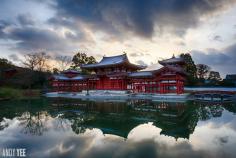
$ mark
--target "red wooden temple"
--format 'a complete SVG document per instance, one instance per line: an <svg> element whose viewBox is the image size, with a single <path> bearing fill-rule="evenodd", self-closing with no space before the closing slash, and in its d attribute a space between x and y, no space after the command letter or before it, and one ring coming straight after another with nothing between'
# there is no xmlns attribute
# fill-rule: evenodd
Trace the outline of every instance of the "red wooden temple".
<svg viewBox="0 0 236 158"><path fill-rule="evenodd" d="M83 75L79 72L74 70L69 70L65 71L58 75L54 75L52 78L52 85L54 91L78 92L84 90L118 90L129 91L133 93L158 93L162 94L167 93L175 93L180 94L184 92L184 83L186 74L181 67L184 65L184 60L180 58L173 57L169 59L160 61L159 62L163 67L159 69L150 71L140 71L147 67L130 63L126 54L121 55L108 57L103 57L101 61L94 64L90 64L82 65L80 68L92 72L91 75Z"/></svg>

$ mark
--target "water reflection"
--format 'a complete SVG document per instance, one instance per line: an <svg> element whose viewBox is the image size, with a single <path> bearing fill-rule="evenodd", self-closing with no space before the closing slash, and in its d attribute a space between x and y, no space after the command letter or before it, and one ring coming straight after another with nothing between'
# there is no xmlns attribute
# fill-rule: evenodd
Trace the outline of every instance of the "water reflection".
<svg viewBox="0 0 236 158"><path fill-rule="evenodd" d="M146 100L131 100L123 102L109 101L91 101L60 99L42 99L38 100L29 100L13 102L2 102L0 116L0 147L12 147L19 146L28 148L28 155L34 157L70 157L108 157L155 157L159 156L164 157L176 157L181 155L185 157L193 156L200 157L234 157L235 152L233 149L236 144L236 106L232 103L221 104L217 103L212 104L199 102L154 102Z"/></svg>

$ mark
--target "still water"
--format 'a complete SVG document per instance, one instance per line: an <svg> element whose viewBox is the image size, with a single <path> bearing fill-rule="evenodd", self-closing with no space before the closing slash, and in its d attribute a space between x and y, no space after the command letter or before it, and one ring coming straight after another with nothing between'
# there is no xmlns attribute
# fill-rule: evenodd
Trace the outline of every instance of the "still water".
<svg viewBox="0 0 236 158"><path fill-rule="evenodd" d="M236 157L236 107L235 103L229 102L224 104L220 103L182 102L156 102L145 100L115 101L90 101L59 99L50 99L42 98L40 99L0 102L0 158L2 155L2 150L7 148L21 148L26 149L26 156L35 158L40 157L46 158L61 157L72 158L76 157L89 158L108 158L112 157L119 158L127 158L182 157L222 157L226 158L231 157Z"/></svg>

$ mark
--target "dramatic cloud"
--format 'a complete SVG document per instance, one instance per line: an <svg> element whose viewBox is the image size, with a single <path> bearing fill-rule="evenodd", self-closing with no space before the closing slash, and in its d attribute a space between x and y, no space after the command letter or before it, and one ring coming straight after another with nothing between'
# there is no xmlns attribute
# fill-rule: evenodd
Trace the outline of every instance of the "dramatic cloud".
<svg viewBox="0 0 236 158"><path fill-rule="evenodd" d="M18 62L20 60L18 56L19 55L14 54L10 54L12 55L9 55L9 59L10 59L15 62Z"/></svg>
<svg viewBox="0 0 236 158"><path fill-rule="evenodd" d="M168 1L164 0L152 0L148 1L142 0L128 0L130 1L122 0L118 1L102 0L98 1L94 0L66 0L68 1L61 0L57 0L54 6L57 12L59 17L73 18L77 20L81 21L87 24L94 30L101 30L101 31L119 35L121 34L124 35L130 32L142 37L146 37L148 38L152 37L155 32L155 30L160 33L163 33L163 31L169 31L181 37L186 32L188 28L196 27L199 23L203 17L210 16L215 13L219 11L224 9L234 2L236 1L234 0L172 0Z"/></svg>
<svg viewBox="0 0 236 158"><path fill-rule="evenodd" d="M117 55L125 51L129 56L131 61L134 62L151 64L152 67L157 66L157 58L168 58L174 53L177 55L181 53L192 51L197 62L205 62L211 66L217 65L216 69L227 72L228 64L227 60L234 65L233 54L223 48L233 43L232 40L235 40L235 22L232 21L235 16L236 0L136 0L65 0L55 0L51 1L39 0L30 1L26 0L19 1L15 0L2 1L0 7L0 44L2 57L9 58L9 54L17 54L21 58L21 53L29 52L44 51L49 52L56 55L61 54L71 55L77 51L83 51L88 54L100 58L105 54L108 56L113 55ZM228 72L233 73L231 65ZM207 50L209 47L214 49Z"/></svg>
<svg viewBox="0 0 236 158"><path fill-rule="evenodd" d="M137 57L150 56L150 54L149 53L135 52L133 53L128 54L132 57Z"/></svg>
<svg viewBox="0 0 236 158"><path fill-rule="evenodd" d="M146 66L149 65L142 60L139 60L135 62L140 65Z"/></svg>
<svg viewBox="0 0 236 158"><path fill-rule="evenodd" d="M5 29L9 26L12 25L8 22L3 20L0 20L0 39L5 39L6 37Z"/></svg>
<svg viewBox="0 0 236 158"><path fill-rule="evenodd" d="M212 67L213 69L218 70L224 75L227 73L233 73L235 72L236 54L236 43L222 50L211 49L207 49L209 50L205 52L201 51L197 51L195 50L191 52L193 57L193 58L197 64L201 63L206 64Z"/></svg>
<svg viewBox="0 0 236 158"><path fill-rule="evenodd" d="M9 28L9 31L5 32L3 35L5 38L13 40L18 41L15 48L13 49L22 50L40 50L44 49L50 51L55 50L59 50L59 49L63 50L63 41L61 37L59 35L52 31L45 29L40 29L29 27L19 28L21 27L16 27L14 28Z"/></svg>
<svg viewBox="0 0 236 158"><path fill-rule="evenodd" d="M23 25L34 25L35 22L34 21L32 16L28 14L22 14L17 17L17 18L20 24Z"/></svg>
<svg viewBox="0 0 236 158"><path fill-rule="evenodd" d="M38 51L42 50L52 52L70 52L75 49L79 46L77 42L83 43L84 42L90 43L94 42L90 40L88 35L87 37L84 33L78 31L74 33L75 32L69 32L72 30L66 29L68 30L63 30L63 28L56 29L44 28L39 28L36 26L31 26L35 23L28 17L22 16L21 15L18 17L19 23L22 25L20 26L14 23L10 23L6 21L0 21L0 39L15 41L15 44L10 47L11 49L16 50L22 52L34 51Z"/></svg>

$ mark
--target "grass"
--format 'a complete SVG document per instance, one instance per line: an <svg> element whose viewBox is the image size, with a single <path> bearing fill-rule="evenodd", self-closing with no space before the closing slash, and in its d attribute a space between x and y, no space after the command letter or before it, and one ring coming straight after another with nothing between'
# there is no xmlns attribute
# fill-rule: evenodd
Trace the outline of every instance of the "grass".
<svg viewBox="0 0 236 158"><path fill-rule="evenodd" d="M39 97L40 95L40 90L28 90L18 89L6 87L0 87L0 100L3 99L23 99L31 97Z"/></svg>
<svg viewBox="0 0 236 158"><path fill-rule="evenodd" d="M23 96L20 90L11 88L3 87L1 88L0 89L0 98L5 99L19 99L23 97Z"/></svg>

